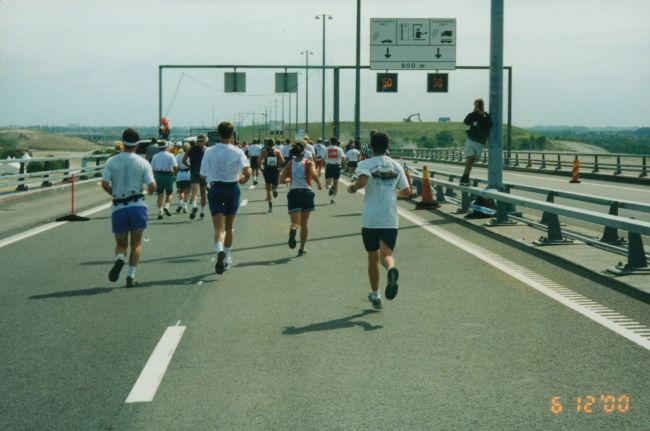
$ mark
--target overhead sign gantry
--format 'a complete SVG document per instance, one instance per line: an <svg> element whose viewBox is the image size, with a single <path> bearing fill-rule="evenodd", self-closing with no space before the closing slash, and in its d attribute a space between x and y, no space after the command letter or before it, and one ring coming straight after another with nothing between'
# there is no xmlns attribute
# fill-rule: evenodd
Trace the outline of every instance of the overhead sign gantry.
<svg viewBox="0 0 650 431"><path fill-rule="evenodd" d="M370 23L370 69L381 70L456 70L456 42L457 38L455 18L371 18Z"/></svg>

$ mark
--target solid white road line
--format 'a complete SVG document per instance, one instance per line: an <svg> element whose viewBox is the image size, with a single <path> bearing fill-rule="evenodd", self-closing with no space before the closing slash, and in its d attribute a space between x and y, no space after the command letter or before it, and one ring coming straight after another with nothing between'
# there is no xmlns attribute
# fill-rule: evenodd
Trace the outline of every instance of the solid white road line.
<svg viewBox="0 0 650 431"><path fill-rule="evenodd" d="M168 366L187 326L173 326L168 327L154 350L124 403L148 402L152 401L165 374Z"/></svg>
<svg viewBox="0 0 650 431"><path fill-rule="evenodd" d="M66 220L61 222L52 222L26 231L0 240L0 249L6 246L41 233L63 225L68 223ZM79 216L87 217L88 216L111 207L112 203L107 203L91 209L78 213Z"/></svg>

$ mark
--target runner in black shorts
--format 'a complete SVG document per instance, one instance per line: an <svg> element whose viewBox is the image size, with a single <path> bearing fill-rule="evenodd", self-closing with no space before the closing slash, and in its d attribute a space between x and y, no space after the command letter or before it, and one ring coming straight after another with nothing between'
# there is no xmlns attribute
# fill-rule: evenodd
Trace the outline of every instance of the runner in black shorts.
<svg viewBox="0 0 650 431"><path fill-rule="evenodd" d="M276 198L278 194L277 190L280 167L284 166L285 162L280 150L273 148L273 141L269 139L266 141L266 145L262 151L259 160L260 165L262 168L265 181L268 206L268 212L272 213L272 196Z"/></svg>
<svg viewBox="0 0 650 431"><path fill-rule="evenodd" d="M201 210L200 217L204 219L205 213L205 208L207 201L207 189L205 180L200 177L200 169L202 160L208 140L206 135L201 134L197 136L196 142L184 156L183 161L184 166L179 168L189 167L191 176L191 192L192 210L190 214L190 219L194 219L198 210L197 205L197 189L200 189L201 201Z"/></svg>
<svg viewBox="0 0 650 431"><path fill-rule="evenodd" d="M292 249L296 247L296 235L297 229L300 229L300 248L297 256L305 255L305 246L308 234L308 221L311 212L315 210L314 198L314 194L311 188L311 182L315 179L319 190L323 189L312 160L304 160L305 150L305 145L302 141L294 144L290 153L291 157L284 168L280 176L280 180L284 183L287 179L291 180L289 192L287 196L288 204L288 209L291 221L288 245Z"/></svg>

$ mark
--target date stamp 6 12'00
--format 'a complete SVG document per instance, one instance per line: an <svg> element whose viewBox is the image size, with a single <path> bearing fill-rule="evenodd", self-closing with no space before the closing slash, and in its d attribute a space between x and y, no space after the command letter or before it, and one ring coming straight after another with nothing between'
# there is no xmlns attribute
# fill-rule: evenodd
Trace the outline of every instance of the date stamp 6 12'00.
<svg viewBox="0 0 650 431"><path fill-rule="evenodd" d="M551 397L549 404L549 409L552 414L558 415L572 411L578 414L595 414L599 413L612 414L624 414L629 412L632 404L631 397L627 394L614 395L612 394L604 394L596 395L588 394L590 395L579 396L565 401L558 395Z"/></svg>

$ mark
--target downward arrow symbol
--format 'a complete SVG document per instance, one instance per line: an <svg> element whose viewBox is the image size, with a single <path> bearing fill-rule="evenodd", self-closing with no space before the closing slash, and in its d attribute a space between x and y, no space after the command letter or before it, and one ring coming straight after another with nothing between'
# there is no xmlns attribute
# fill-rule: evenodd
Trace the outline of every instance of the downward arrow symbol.
<svg viewBox="0 0 650 431"><path fill-rule="evenodd" d="M440 50L441 49L437 48L437 52L435 56L437 59L441 58L442 55L440 54Z"/></svg>
<svg viewBox="0 0 650 431"><path fill-rule="evenodd" d="M386 54L384 55L387 59L391 57L390 50L389 52L389 48L386 48Z"/></svg>

